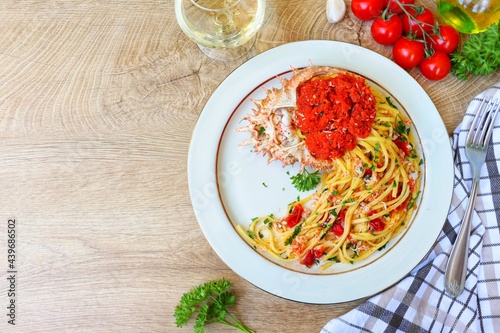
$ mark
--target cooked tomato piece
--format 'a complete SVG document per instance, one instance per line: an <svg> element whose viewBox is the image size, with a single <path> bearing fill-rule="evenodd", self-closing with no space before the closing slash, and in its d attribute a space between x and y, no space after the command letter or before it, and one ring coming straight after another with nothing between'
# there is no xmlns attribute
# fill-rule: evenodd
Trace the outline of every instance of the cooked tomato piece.
<svg viewBox="0 0 500 333"><path fill-rule="evenodd" d="M414 148L409 143L408 141L403 139L401 137L396 139L395 138L394 142L399 149L403 152L405 156L411 156L411 150Z"/></svg>
<svg viewBox="0 0 500 333"><path fill-rule="evenodd" d="M304 258L300 261L300 263L308 267L310 267L315 264L316 260L320 258L323 254L324 252L324 248L322 247L318 247L320 248L315 248L308 251Z"/></svg>
<svg viewBox="0 0 500 333"><path fill-rule="evenodd" d="M393 210L394 213L400 212L406 210L411 199L411 197L408 197L404 202Z"/></svg>
<svg viewBox="0 0 500 333"><path fill-rule="evenodd" d="M312 250L310 250L300 262L302 264L308 267L310 267L314 264L316 259Z"/></svg>
<svg viewBox="0 0 500 333"><path fill-rule="evenodd" d="M333 224L330 230L332 232L337 236L340 237L344 232L345 215L345 210L341 210L338 215L336 220Z"/></svg>
<svg viewBox="0 0 500 333"><path fill-rule="evenodd" d="M345 221L345 214L346 216L345 210L341 210L338 215L338 218L337 218L340 222L343 225Z"/></svg>
<svg viewBox="0 0 500 333"><path fill-rule="evenodd" d="M298 202L293 208L291 212L286 218L286 223L289 228L295 227L301 220L304 210L303 206L299 203Z"/></svg>
<svg viewBox="0 0 500 333"><path fill-rule="evenodd" d="M330 229L335 235L339 237L343 234L344 230L344 229L340 223L334 223L331 229Z"/></svg>
<svg viewBox="0 0 500 333"><path fill-rule="evenodd" d="M370 220L369 224L370 228L374 230L375 231L380 231L384 230L385 226L385 223L383 222L381 218L375 218L377 219Z"/></svg>
<svg viewBox="0 0 500 333"><path fill-rule="evenodd" d="M314 254L315 258L320 259L324 252L324 247L320 246L322 247L317 247L311 250Z"/></svg>

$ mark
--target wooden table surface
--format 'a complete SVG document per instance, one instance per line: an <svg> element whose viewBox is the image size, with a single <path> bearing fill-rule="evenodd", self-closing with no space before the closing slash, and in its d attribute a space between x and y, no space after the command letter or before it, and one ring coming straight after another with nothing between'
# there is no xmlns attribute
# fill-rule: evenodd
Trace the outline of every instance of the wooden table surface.
<svg viewBox="0 0 500 333"><path fill-rule="evenodd" d="M369 32L370 23L358 21L349 11L340 23L332 25L326 21L324 0L269 0L264 24L250 54L236 61L226 63L209 60L182 32L175 19L172 0L152 1L112 0L18 1L3 0L0 6L0 183L2 191L0 209L0 268L0 332L192 332L192 324L181 329L175 327L173 311L182 294L192 287L206 281L224 277L234 282L233 291L239 300L232 310L246 324L258 332L319 332L327 321L348 311L363 301L326 305L303 304L279 298L257 288L238 276L220 260L204 237L194 215L188 191L187 158L191 135L203 106L221 81L237 67L252 56L285 43L311 39L337 40L363 46L391 58L391 49L372 42ZM500 73L463 82L451 75L441 82L429 82L414 69L409 73L420 83L438 108L449 132L457 126L470 99L479 92L500 80ZM8 262L8 232L15 229L15 261ZM11 300L15 301L15 326L8 323ZM234 332L216 324L207 332ZM424 0L434 12L433 1ZM14 287L15 297L7 296ZM9 279L14 274L14 285Z"/></svg>

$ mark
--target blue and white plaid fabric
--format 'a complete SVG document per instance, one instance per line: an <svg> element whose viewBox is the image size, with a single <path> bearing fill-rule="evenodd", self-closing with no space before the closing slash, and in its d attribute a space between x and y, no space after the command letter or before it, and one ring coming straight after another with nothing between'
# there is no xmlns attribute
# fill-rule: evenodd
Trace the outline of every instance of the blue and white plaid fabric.
<svg viewBox="0 0 500 333"><path fill-rule="evenodd" d="M324 326L320 333L356 332L500 332L500 173L500 117L497 118L492 140L487 153L486 164L481 171L481 179L473 217L465 291L455 299L444 291L444 272L451 248L458 233L466 207L472 180L469 163L465 155L464 147L465 139L477 107L484 94L495 94L500 99L500 82L486 92L476 97L471 103L461 124L454 132L452 137L455 165L455 177L454 192L449 215L442 231L433 249L425 260L405 278L389 289L375 296L341 317L333 319Z"/></svg>

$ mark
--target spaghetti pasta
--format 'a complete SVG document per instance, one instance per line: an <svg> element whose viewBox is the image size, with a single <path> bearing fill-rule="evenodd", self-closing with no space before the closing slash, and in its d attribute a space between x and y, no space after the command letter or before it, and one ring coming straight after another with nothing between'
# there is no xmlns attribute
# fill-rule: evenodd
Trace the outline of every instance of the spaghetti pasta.
<svg viewBox="0 0 500 333"><path fill-rule="evenodd" d="M376 101L374 120L366 137L358 137L352 150L348 150L340 157L331 158L330 170L322 171L321 183L313 193L289 204L286 216L281 217L271 214L253 219L246 231L242 226L237 227L239 234L251 245L279 261L288 262L297 261L308 267L319 265L320 269L325 269L336 263L352 263L365 259L376 251L385 247L388 242L405 229L412 215L420 192L419 185L421 159L414 147L410 126L411 122L379 90L367 84ZM297 127L298 135L304 137Z"/></svg>

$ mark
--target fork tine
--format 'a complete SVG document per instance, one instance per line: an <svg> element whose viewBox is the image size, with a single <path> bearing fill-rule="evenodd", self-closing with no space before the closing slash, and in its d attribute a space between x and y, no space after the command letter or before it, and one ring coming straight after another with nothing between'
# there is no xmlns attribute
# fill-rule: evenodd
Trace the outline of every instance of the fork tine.
<svg viewBox="0 0 500 333"><path fill-rule="evenodd" d="M488 111L488 119L489 121L487 130L483 132L483 135L481 135L481 140L479 144L480 144L484 147L486 147L489 143L497 114L498 114L500 102L496 99L491 102L491 106Z"/></svg>
<svg viewBox="0 0 500 333"><path fill-rule="evenodd" d="M470 144L471 144L477 141L476 140L478 133L479 126L477 126L478 121L482 120L482 116L484 112L485 107L489 102L490 101L489 97L484 97L481 102L478 106L476 110L476 113L470 126L470 128L468 134L466 138L466 142Z"/></svg>
<svg viewBox="0 0 500 333"><path fill-rule="evenodd" d="M481 120L477 128L477 131L475 136L474 143L473 143L475 147L478 147L483 144L487 130L487 129L490 119L491 112L490 111L493 104L493 101L488 101L484 106L484 112L483 112Z"/></svg>

